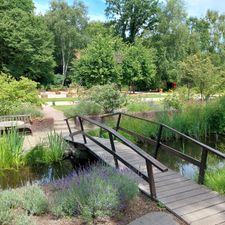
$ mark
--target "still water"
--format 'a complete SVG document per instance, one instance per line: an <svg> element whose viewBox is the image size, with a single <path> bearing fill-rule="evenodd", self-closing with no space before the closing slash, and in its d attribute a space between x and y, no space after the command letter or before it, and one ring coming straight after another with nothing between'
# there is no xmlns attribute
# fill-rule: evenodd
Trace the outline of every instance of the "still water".
<svg viewBox="0 0 225 225"><path fill-rule="evenodd" d="M169 154L166 150L160 149L159 151L158 160L164 164L169 168L174 170L178 172L182 175L192 179L194 180L197 179L198 174L199 170L196 166L176 156ZM176 140L172 141L166 142L163 143L178 150L185 154L191 156L196 159L200 160L201 154L201 148L197 145L187 140ZM225 136L220 136L212 135L206 139L202 140L201 141L206 144L223 152L225 152ZM208 157L207 164L208 168L216 168L221 167L225 164L224 160L222 160L216 157L211 154L210 153ZM147 145L143 144L145 145L140 145L145 151L152 155L154 151L154 147Z"/></svg>

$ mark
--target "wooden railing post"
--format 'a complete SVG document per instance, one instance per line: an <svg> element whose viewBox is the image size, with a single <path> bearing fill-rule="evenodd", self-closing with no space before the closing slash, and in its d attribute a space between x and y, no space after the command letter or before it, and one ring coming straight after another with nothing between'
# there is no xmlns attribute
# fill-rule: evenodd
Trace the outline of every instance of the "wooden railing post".
<svg viewBox="0 0 225 225"><path fill-rule="evenodd" d="M156 143L155 148L154 157L156 160L158 156L158 152L160 145L160 144L162 133L163 126L164 125L160 124L158 134Z"/></svg>
<svg viewBox="0 0 225 225"><path fill-rule="evenodd" d="M68 119L65 119L69 132L69 136L71 137L72 141L74 141L74 138L72 134L71 127L70 127Z"/></svg>
<svg viewBox="0 0 225 225"><path fill-rule="evenodd" d="M118 131L120 126L121 116L122 114L120 112L119 114L116 126L116 131Z"/></svg>
<svg viewBox="0 0 225 225"><path fill-rule="evenodd" d="M109 137L112 151L115 153L116 151L114 143L114 139L112 133L109 132L108 135L109 133ZM118 161L115 155L113 156L114 158L115 166L118 170L119 166Z"/></svg>
<svg viewBox="0 0 225 225"><path fill-rule="evenodd" d="M83 123L81 118L79 117L78 116L79 120L79 121L81 129L84 142L85 145L87 143L86 138L84 132Z"/></svg>
<svg viewBox="0 0 225 225"><path fill-rule="evenodd" d="M207 162L208 150L206 148L202 147L201 161L199 171L199 175L198 182L199 184L203 184L204 183L205 173Z"/></svg>
<svg viewBox="0 0 225 225"><path fill-rule="evenodd" d="M148 177L149 187L152 199L156 199L157 195L156 197L156 191L154 179L152 164L147 160L146 161L146 165Z"/></svg>

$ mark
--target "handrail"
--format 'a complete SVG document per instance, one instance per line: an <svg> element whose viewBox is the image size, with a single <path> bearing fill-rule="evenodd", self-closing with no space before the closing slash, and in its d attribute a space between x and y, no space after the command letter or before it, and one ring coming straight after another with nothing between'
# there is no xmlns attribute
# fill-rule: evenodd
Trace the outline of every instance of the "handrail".
<svg viewBox="0 0 225 225"><path fill-rule="evenodd" d="M125 113L121 113L122 115L130 117L141 120L152 123L157 125L161 125L166 128L182 136L200 146L209 150L209 151L222 158L225 159L225 154L224 154L218 150L211 147L191 137L173 128L168 126L168 125L154 121L142 118L132 115Z"/></svg>
<svg viewBox="0 0 225 225"><path fill-rule="evenodd" d="M119 113L113 113L106 116L105 115L101 118L118 115L116 130L120 130L124 131L129 134L145 140L152 145L151 141L156 143L152 143L155 145L155 151L154 156L157 160L158 152L160 147L163 149L167 150L169 153L177 156L199 167L199 177L198 182L203 185L205 175L205 171L207 166L207 161L208 153L211 153L223 159L225 159L225 154L216 149L213 148L187 135L182 133L171 127L165 124L154 121L136 116L134 115L121 112L117 112ZM201 147L201 158L202 159L198 160L186 154L182 153L181 153L177 150L161 142L162 136L162 132L163 128L171 131L181 136L181 137L191 141ZM125 129L121 126L120 125L120 121L123 115L124 116L125 116L143 121L159 126L159 127L158 133L156 141L148 137L137 134L135 132Z"/></svg>
<svg viewBox="0 0 225 225"><path fill-rule="evenodd" d="M134 144L130 141L128 140L119 133L113 129L105 125L94 120L90 119L86 117L78 116L76 116L93 124L111 133L112 134L123 143L132 149L143 158L146 160L151 161L149 162L161 171L164 172L168 171L168 168L164 166L164 165L154 158L145 152L139 147Z"/></svg>

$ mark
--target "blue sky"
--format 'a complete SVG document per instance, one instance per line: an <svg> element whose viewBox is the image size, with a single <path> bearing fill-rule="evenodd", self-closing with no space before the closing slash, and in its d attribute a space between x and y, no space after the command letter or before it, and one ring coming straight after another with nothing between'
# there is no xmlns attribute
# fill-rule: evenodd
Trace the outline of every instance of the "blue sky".
<svg viewBox="0 0 225 225"><path fill-rule="evenodd" d="M205 15L207 9L211 9L219 11L221 13L225 12L225 0L186 0L186 7L188 14L192 16L196 16L200 17ZM95 20L105 20L104 12L105 6L105 0L83 0L83 2L87 5L90 19ZM49 5L49 0L34 0L36 8L36 12L39 13L43 13L48 9ZM72 4L73 0L66 0L69 1L67 2Z"/></svg>

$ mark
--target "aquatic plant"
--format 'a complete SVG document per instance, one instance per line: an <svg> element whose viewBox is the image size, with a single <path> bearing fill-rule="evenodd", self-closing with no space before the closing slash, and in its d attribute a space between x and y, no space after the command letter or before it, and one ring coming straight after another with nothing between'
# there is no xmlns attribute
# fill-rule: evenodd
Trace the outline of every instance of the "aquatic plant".
<svg viewBox="0 0 225 225"><path fill-rule="evenodd" d="M24 164L24 160L22 146L23 148L24 137L15 130L14 128L10 130L6 133L5 131L0 138L0 169L18 169L18 167Z"/></svg>

